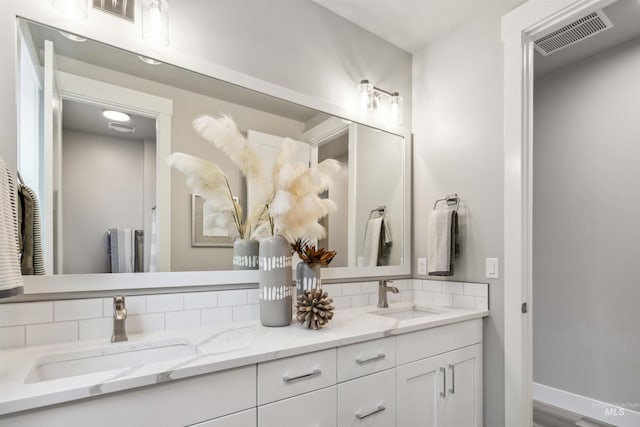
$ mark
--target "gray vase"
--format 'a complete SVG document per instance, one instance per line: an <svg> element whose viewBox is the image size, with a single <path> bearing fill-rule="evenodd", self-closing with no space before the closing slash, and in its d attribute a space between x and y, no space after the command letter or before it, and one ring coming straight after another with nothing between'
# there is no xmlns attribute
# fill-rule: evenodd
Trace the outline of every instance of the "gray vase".
<svg viewBox="0 0 640 427"><path fill-rule="evenodd" d="M291 256L291 246L283 236L273 236L261 240L259 246L259 275L260 307L260 320L263 325L277 327L290 325L292 317L292 300L291 289L292 279Z"/></svg>
<svg viewBox="0 0 640 427"><path fill-rule="evenodd" d="M296 287L297 295L301 295L305 290L309 290L317 288L321 288L321 273L319 264L315 264L311 265L305 262L299 262L296 268Z"/></svg>
<svg viewBox="0 0 640 427"><path fill-rule="evenodd" d="M233 252L233 270L251 270L258 269L258 263L259 245L258 241L251 239L238 239L234 241Z"/></svg>

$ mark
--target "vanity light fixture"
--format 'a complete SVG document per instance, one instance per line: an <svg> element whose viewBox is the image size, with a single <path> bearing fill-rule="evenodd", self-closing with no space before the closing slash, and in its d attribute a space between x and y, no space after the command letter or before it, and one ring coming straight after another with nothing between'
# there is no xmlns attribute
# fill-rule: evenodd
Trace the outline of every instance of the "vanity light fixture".
<svg viewBox="0 0 640 427"><path fill-rule="evenodd" d="M166 0L143 0L142 5L142 38L158 46L168 46L169 42L169 7Z"/></svg>
<svg viewBox="0 0 640 427"><path fill-rule="evenodd" d="M60 30L57 32L64 37L70 40L77 42L86 42L87 40L86 38L70 33Z"/></svg>
<svg viewBox="0 0 640 427"><path fill-rule="evenodd" d="M391 119L393 123L398 125L402 123L402 115L403 99L398 92L390 92L375 86L368 79L362 79L357 87L361 95L361 106L364 111L375 111L380 109L382 101L388 100Z"/></svg>
<svg viewBox="0 0 640 427"><path fill-rule="evenodd" d="M138 58L143 62L150 65L159 65L163 63L161 62L151 58L140 55L138 55Z"/></svg>
<svg viewBox="0 0 640 427"><path fill-rule="evenodd" d="M87 19L87 0L53 0L52 3L54 7L64 14L71 17L81 19Z"/></svg>
<svg viewBox="0 0 640 427"><path fill-rule="evenodd" d="M130 120L130 118L129 114L123 112L112 110L103 110L103 116L111 120L122 122L125 122Z"/></svg>

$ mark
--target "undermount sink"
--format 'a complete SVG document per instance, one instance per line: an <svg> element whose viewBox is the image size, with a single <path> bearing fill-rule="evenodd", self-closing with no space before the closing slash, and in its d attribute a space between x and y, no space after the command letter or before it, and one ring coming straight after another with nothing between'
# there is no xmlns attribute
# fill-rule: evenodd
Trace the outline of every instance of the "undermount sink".
<svg viewBox="0 0 640 427"><path fill-rule="evenodd" d="M40 357L34 364L24 383L33 383L111 370L144 365L150 363L199 355L199 350L188 340L181 338L163 340L117 343L102 347L63 353L51 354Z"/></svg>
<svg viewBox="0 0 640 427"><path fill-rule="evenodd" d="M383 309L372 312L374 314L399 320L403 320L419 318L423 317L436 315L441 313L437 311L430 308L414 306L408 307Z"/></svg>

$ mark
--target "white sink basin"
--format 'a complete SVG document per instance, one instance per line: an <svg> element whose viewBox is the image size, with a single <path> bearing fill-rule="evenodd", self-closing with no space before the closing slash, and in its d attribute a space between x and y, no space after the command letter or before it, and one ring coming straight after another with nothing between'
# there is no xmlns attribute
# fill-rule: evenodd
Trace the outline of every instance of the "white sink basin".
<svg viewBox="0 0 640 427"><path fill-rule="evenodd" d="M181 338L163 340L115 343L103 347L64 353L51 354L40 357L34 364L24 383L33 383L93 373L115 369L120 369L168 360L198 355L200 351L188 340Z"/></svg>
<svg viewBox="0 0 640 427"><path fill-rule="evenodd" d="M395 308L383 309L372 312L374 314L399 320L403 320L419 318L423 317L436 315L441 313L437 311L430 308L414 306L409 307Z"/></svg>

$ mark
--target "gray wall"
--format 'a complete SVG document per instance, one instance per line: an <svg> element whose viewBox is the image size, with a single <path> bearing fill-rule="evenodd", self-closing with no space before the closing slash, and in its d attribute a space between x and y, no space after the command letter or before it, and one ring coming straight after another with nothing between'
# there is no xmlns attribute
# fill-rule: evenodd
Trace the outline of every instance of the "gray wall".
<svg viewBox="0 0 640 427"><path fill-rule="evenodd" d="M533 295L534 305L533 327L534 382L606 402L623 404L640 402L640 315L638 309L640 298L640 281L635 267L640 259L640 139L640 39L544 76L535 82L534 137Z"/></svg>
<svg viewBox="0 0 640 427"><path fill-rule="evenodd" d="M461 254L456 260L454 280L485 282L490 284L490 305L491 315L484 323L484 425L492 427L504 426L504 361L503 348L504 334L503 279L485 279L485 257L497 257L503 261L503 66L501 35L501 16L508 11L504 3L488 2L472 19L432 43L414 56L413 74L414 96L414 192L413 196L414 248L415 257L426 257L427 221L435 200L449 193L457 192L463 199L460 221Z"/></svg>

